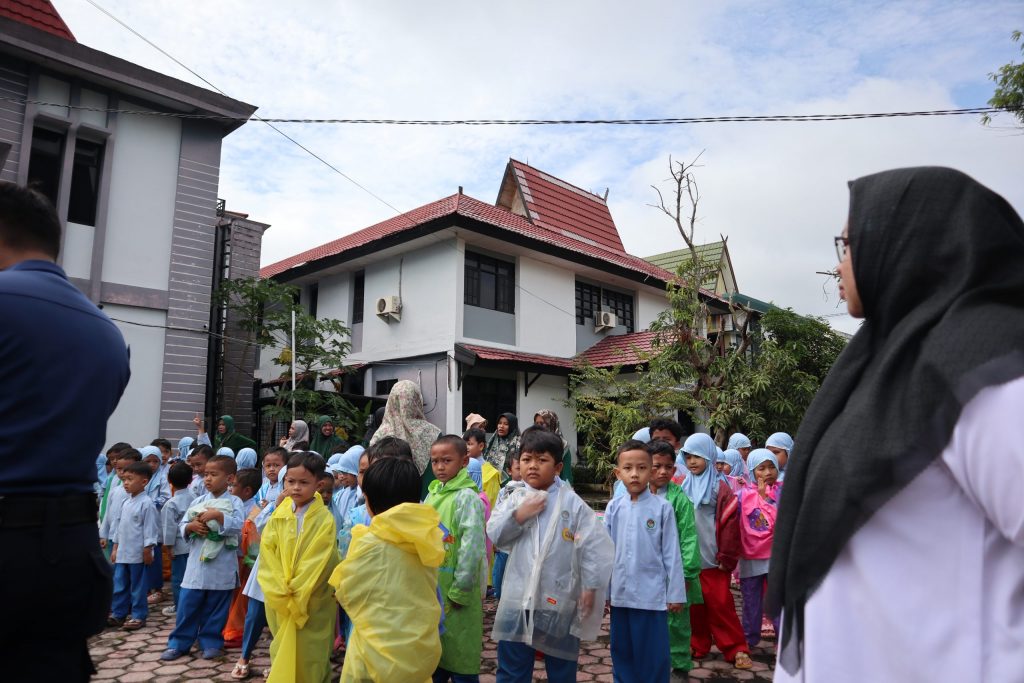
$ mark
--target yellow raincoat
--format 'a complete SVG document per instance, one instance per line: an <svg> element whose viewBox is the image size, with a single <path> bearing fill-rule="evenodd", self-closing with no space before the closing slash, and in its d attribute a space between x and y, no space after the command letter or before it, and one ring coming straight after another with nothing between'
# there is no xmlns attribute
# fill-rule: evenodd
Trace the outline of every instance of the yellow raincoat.
<svg viewBox="0 0 1024 683"><path fill-rule="evenodd" d="M333 517L318 493L306 508L300 527L290 497L277 507L264 530L261 543L258 580L265 596L266 613L273 637L270 652L272 664L269 682L329 683L333 674L329 657L333 641L336 609L328 579L339 562Z"/></svg>
<svg viewBox="0 0 1024 683"><path fill-rule="evenodd" d="M353 538L346 559L339 565L330 579L338 601L353 622L353 636L347 647L340 683L386 683L395 682L412 683L429 681L440 660L441 650L439 627L441 608L437 598L438 569L445 557L438 513L430 506L405 502L373 517L369 527L355 526L352 531Z"/></svg>

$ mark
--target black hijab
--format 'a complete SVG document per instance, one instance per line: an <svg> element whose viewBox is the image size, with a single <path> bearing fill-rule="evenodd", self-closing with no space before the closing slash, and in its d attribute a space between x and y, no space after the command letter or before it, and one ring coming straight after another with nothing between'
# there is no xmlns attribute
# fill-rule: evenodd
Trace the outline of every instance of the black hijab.
<svg viewBox="0 0 1024 683"><path fill-rule="evenodd" d="M948 443L963 406L981 390L1024 375L1024 223L1004 199L962 173L950 169L929 167L892 170L851 182L848 238L856 282L866 321L837 360L806 414L790 457L776 525L769 581L769 610L785 609L779 663L792 674L798 670L802 660L804 606L852 535L881 507L939 456Z"/></svg>

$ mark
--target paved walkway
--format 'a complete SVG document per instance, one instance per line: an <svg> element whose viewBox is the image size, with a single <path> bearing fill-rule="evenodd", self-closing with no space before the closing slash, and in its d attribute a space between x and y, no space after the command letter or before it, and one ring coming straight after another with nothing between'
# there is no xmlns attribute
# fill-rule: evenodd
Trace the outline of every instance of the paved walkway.
<svg viewBox="0 0 1024 683"><path fill-rule="evenodd" d="M174 618L163 616L159 609L169 604L165 602L152 611L146 627L138 631L128 632L115 628L108 629L90 641L90 650L99 673L92 680L109 680L124 683L136 682L167 683L182 681L231 681L230 673L239 650L228 650L228 655L220 660L203 660L199 658L185 658L169 663L159 662L159 656L166 647L167 638L173 626ZM763 641L752 653L754 668L749 671L737 671L717 653L703 660L690 674L691 680L721 683L732 681L752 681L756 683L771 681L774 658L773 642ZM584 643L580 658L578 681L612 682L611 654L608 648L607 617L602 634L597 642ZM485 603L485 634L480 683L493 683L496 664L496 645L489 638L496 602L488 599ZM259 683L263 680L258 673L269 667L269 634L265 633L255 650L252 662L253 681ZM535 680L545 680L542 662L538 663ZM340 673L341 659L335 664L335 673Z"/></svg>

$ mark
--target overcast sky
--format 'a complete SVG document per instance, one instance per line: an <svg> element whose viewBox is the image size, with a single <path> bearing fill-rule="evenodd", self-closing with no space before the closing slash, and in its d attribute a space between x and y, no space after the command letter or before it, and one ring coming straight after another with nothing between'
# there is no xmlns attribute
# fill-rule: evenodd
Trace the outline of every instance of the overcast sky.
<svg viewBox="0 0 1024 683"><path fill-rule="evenodd" d="M983 106L993 93L987 74L1022 57L1009 32L1024 28L1024 0L994 0L984 3L923 1L777 2L720 0L714 3L664 1L374 2L235 0L95 1L234 98L257 105L262 116L298 118L644 118L690 116L909 111ZM264 265L392 216L455 192L458 186L483 201L494 202L505 164L511 156L599 194L609 189L609 205L628 251L643 256L683 246L672 224L649 205L656 198L649 185L666 180L668 156L689 160L702 151L699 242L727 236L741 292L810 314L832 315L840 311L835 286L814 272L834 267L833 239L846 220L848 180L890 167L948 164L992 187L1024 214L1024 135L1002 114L986 129L975 115L820 123L703 124L682 126L418 127L280 125L283 129L392 206L379 201L258 122L249 123L224 140L220 194L230 208L272 225L263 242ZM53 0L79 42L186 81L202 83L83 0ZM829 318L837 328L853 332L857 323L844 315Z"/></svg>

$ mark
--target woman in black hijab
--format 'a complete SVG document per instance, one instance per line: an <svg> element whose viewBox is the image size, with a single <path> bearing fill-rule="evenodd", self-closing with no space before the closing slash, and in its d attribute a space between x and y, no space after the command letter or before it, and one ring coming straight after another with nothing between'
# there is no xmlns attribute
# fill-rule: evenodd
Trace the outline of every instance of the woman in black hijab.
<svg viewBox="0 0 1024 683"><path fill-rule="evenodd" d="M777 520L769 583L769 604L783 613L776 681L1019 681L1024 657L1024 433L1019 407L1024 404L1024 223L1005 200L962 173L945 168L909 168L867 176L851 183L848 231L838 238L841 285L851 314L865 321L835 364L802 422L789 464Z"/></svg>

